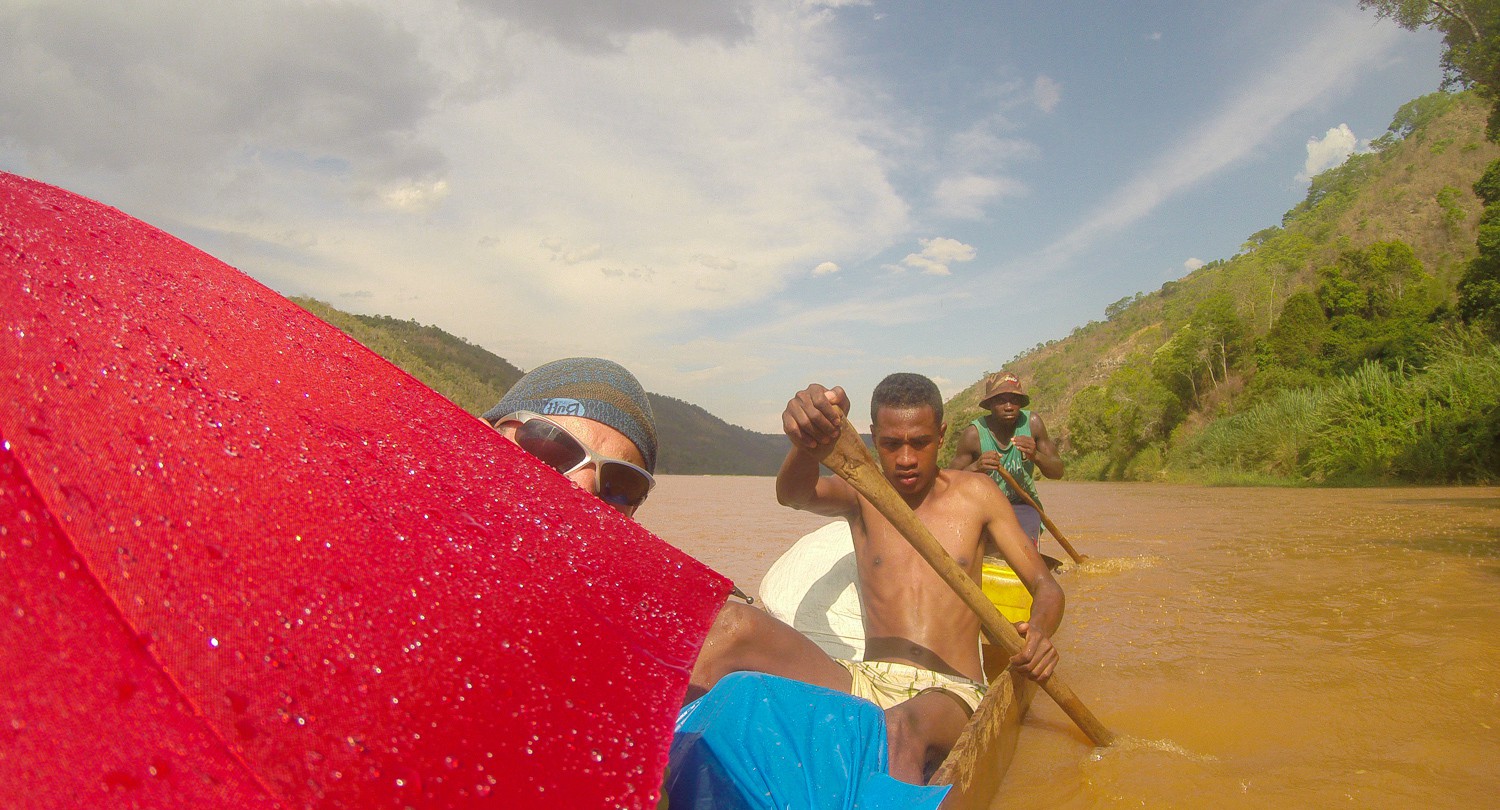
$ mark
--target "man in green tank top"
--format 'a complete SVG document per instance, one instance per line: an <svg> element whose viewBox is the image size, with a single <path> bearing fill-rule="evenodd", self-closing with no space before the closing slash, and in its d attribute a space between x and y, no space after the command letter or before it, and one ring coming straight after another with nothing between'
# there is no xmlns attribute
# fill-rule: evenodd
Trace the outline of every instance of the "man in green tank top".
<svg viewBox="0 0 1500 810"><path fill-rule="evenodd" d="M1041 516L1021 495L1013 491L998 470L1002 466L1033 501L1040 505L1034 482L1036 469L1049 478L1061 478L1064 473L1064 464L1040 417L1025 408L1030 401L1019 378L1013 373L1003 371L988 377L980 405L990 413L969 423L962 433L950 468L986 473L999 485L1011 503L1021 526L1034 543L1040 539Z"/></svg>

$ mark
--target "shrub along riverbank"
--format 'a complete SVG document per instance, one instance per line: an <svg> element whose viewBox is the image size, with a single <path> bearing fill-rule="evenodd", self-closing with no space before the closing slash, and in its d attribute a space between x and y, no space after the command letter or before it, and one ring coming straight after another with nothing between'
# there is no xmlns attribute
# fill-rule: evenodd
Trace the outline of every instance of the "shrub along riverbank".
<svg viewBox="0 0 1500 810"><path fill-rule="evenodd" d="M1474 330L1454 330L1435 345L1426 368L1419 373L1400 366L1390 369L1370 360L1355 371L1318 386L1282 390L1239 413L1214 421L1167 455L1164 466L1167 477L1224 483L1302 483L1365 484L1397 481L1423 483L1483 483L1495 481L1500 467L1500 347ZM1085 457L1074 461L1081 474L1101 461Z"/></svg>

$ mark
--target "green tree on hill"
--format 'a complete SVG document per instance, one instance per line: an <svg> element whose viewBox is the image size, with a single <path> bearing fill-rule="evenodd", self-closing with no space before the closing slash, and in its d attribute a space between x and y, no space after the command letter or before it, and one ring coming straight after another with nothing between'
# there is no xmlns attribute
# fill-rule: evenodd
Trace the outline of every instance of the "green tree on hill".
<svg viewBox="0 0 1500 810"><path fill-rule="evenodd" d="M1474 191L1486 205L1481 215L1476 242L1479 254L1469 263L1463 278L1458 283L1458 312L1465 321L1478 325L1493 335L1500 335L1500 161L1495 161L1474 185Z"/></svg>
<svg viewBox="0 0 1500 810"><path fill-rule="evenodd" d="M1307 382L1315 379L1324 369L1323 347L1328 338L1329 322L1323 307L1313 293L1303 290L1291 295L1270 330L1258 344L1257 356L1258 378L1264 374L1279 372L1284 382L1276 387L1294 387L1285 381Z"/></svg>
<svg viewBox="0 0 1500 810"><path fill-rule="evenodd" d="M1126 478L1132 464L1143 451L1164 442L1171 431L1182 419L1184 411L1177 395L1141 364L1126 364L1111 375L1105 385L1085 388L1074 398L1069 419L1069 442L1074 453L1094 456L1100 461L1084 465L1097 471L1095 477L1106 479ZM1149 478L1160 469L1148 472Z"/></svg>
<svg viewBox="0 0 1500 810"><path fill-rule="evenodd" d="M1400 241L1377 242L1362 250L1345 250L1334 264L1318 269L1317 300L1328 318L1329 330L1322 343L1326 368L1339 373L1350 373L1369 359L1391 368L1400 362L1420 368L1425 359L1425 345L1430 343L1441 320L1443 295L1408 245Z"/></svg>
<svg viewBox="0 0 1500 810"><path fill-rule="evenodd" d="M1206 344L1203 336L1190 323L1183 326L1152 354L1151 369L1159 382L1174 393L1180 401L1196 407L1200 402L1200 394L1198 384L1199 373L1202 367L1201 359L1205 354L1204 348Z"/></svg>
<svg viewBox="0 0 1500 810"><path fill-rule="evenodd" d="M1500 142L1500 0L1361 0L1360 7L1374 10L1378 16L1391 19L1409 30L1427 27L1443 32L1445 49L1443 59L1446 86L1474 87L1491 106L1486 134L1491 141ZM1495 161L1474 186L1474 191L1487 204L1478 242L1479 255L1469 263L1458 285L1458 312L1465 321L1481 327L1493 335L1500 335L1500 238L1492 231L1486 235L1485 228L1500 219L1491 209L1500 204L1497 178L1500 174L1500 161Z"/></svg>
<svg viewBox="0 0 1500 810"><path fill-rule="evenodd" d="M1233 300L1227 292L1219 291L1210 296L1196 307L1190 319L1152 354L1150 366L1153 375L1160 385L1173 392L1183 407L1197 407L1202 405L1204 392L1217 389L1229 380L1231 369L1241 355L1246 332Z"/></svg>

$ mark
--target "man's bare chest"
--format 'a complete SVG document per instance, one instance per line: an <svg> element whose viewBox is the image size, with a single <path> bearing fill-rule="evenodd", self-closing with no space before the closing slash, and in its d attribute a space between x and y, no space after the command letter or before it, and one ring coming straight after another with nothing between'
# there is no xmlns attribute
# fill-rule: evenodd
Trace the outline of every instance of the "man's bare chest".
<svg viewBox="0 0 1500 810"><path fill-rule="evenodd" d="M856 558L860 568L864 571L926 569L930 567L908 540L878 514L861 514L861 520L853 528ZM919 518L946 552L966 571L976 567L982 555L982 525L976 519L934 511L928 514L917 513Z"/></svg>

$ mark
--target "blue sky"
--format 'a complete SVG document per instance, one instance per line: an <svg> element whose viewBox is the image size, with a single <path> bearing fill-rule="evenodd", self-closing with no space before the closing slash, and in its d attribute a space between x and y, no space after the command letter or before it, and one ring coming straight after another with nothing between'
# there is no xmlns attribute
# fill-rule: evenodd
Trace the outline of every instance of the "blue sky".
<svg viewBox="0 0 1500 810"><path fill-rule="evenodd" d="M925 372L950 396L1034 344L1066 335L1117 300L1183 275L1198 263L1226 257L1304 196L1308 178L1384 132L1399 105L1438 87L1440 38L1378 21L1351 0L1248 0L1244 2L709 2L666 0L601 5L578 0L460 0L16 2L0 7L0 166L106 202L177 235L288 295L312 295L343 309L435 323L526 368L573 354L609 356L634 370L649 390L690 401L751 430L777 431L783 403L808 381L844 385L859 404L889 371Z"/></svg>

